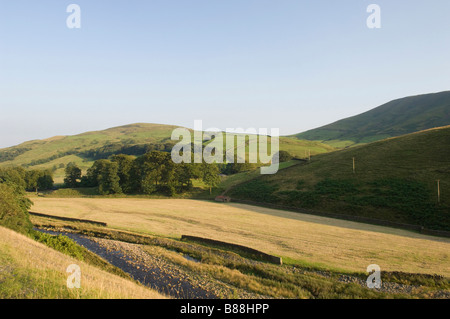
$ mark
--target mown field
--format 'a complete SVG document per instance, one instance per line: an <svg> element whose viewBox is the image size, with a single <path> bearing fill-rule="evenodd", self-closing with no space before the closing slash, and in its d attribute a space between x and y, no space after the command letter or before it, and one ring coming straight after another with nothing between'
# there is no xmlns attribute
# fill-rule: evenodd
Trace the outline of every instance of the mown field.
<svg viewBox="0 0 450 319"><path fill-rule="evenodd" d="M450 239L427 236L407 231L296 213L232 203L228 204L182 199L98 198L56 198L34 197L32 211L51 215L94 220L109 223L107 227L147 234L157 234L177 238L183 234L205 237L247 246L268 253L283 257L284 263L363 273L369 264L378 264L383 271L397 271L450 276Z"/></svg>

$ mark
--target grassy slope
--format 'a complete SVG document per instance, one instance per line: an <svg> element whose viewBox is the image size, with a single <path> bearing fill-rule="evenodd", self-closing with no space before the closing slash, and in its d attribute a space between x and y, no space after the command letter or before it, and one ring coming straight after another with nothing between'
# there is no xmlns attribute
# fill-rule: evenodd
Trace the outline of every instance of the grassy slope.
<svg viewBox="0 0 450 319"><path fill-rule="evenodd" d="M450 276L449 260L450 256L450 239L432 237L401 230L303 214L233 203L228 204L182 199L80 198L52 198L38 197L33 199L33 211L53 215L107 222L109 228L148 234L154 234L179 238L182 234L204 237L242 245L283 257L283 261L290 264L311 265L328 269L342 269L348 271L365 272L367 266L373 263L380 265L384 271L401 271L417 273L434 273Z"/></svg>
<svg viewBox="0 0 450 319"><path fill-rule="evenodd" d="M13 160L0 163L0 166L7 166L28 164L32 161L47 159L57 154L72 151L79 153L90 150L100 148L105 145L117 143L132 145L141 144L158 143L170 138L172 130L176 128L175 126L139 123L135 124L112 128L101 131L87 132L82 134L71 136L60 136L42 140L29 141L16 146L0 150L0 152L10 152L16 149L25 148L30 150L18 156ZM71 154L42 164L30 167L40 169L49 168L62 163L66 164L70 162L74 162L85 170L92 165L92 161L84 158L77 154ZM59 177L64 175L64 168L55 171L55 176Z"/></svg>
<svg viewBox="0 0 450 319"><path fill-rule="evenodd" d="M299 139L324 141L330 145L339 146L347 146L352 144L365 143L414 132L436 127L444 126L450 124L450 91L430 94L408 97L392 101L362 114L335 122L325 126L295 135Z"/></svg>
<svg viewBox="0 0 450 319"><path fill-rule="evenodd" d="M123 278L111 274L51 249L25 236L0 226L0 299L21 299L36 298L43 299L92 298L96 299L111 298L136 298L140 299L155 298L166 298L158 293ZM70 264L78 264L81 269L81 289L68 289L66 284L69 274L65 271Z"/></svg>
<svg viewBox="0 0 450 319"><path fill-rule="evenodd" d="M270 176L261 176L257 180L237 186L229 193L234 197L282 204L294 207L312 208L317 210L345 214L351 214L415 224L422 224L433 228L450 229L450 190L450 126L424 131L331 153L315 156L310 163L288 168ZM437 206L437 180L440 180L441 196L441 203ZM356 171L353 175L353 157L355 158Z"/></svg>
<svg viewBox="0 0 450 319"><path fill-rule="evenodd" d="M134 145L144 144L163 143L170 141L171 135L176 126L138 123L140 124L132 124L100 131L90 132L72 136L59 136L43 140L36 140L23 143L17 146L1 149L0 154L7 152L12 152L19 149L30 149L12 160L0 162L0 166L25 165L33 161L49 159L51 156L70 151L75 151L76 153L51 160L44 163L32 166L30 168L46 169L62 163L66 165L70 162L74 162L85 171L92 165L93 161L88 158L83 158L80 154L88 150L97 149L109 144ZM311 151L311 154L318 154L335 150L331 146L323 144L319 142L303 141L296 139L285 137L280 138L280 149L288 151L298 157L305 157L306 152ZM61 182L64 175L64 168L59 168L54 174L56 182Z"/></svg>

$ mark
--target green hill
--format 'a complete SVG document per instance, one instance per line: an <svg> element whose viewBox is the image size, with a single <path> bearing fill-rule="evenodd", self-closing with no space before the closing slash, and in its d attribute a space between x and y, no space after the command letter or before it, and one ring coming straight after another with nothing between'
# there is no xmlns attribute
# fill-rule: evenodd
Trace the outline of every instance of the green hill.
<svg viewBox="0 0 450 319"><path fill-rule="evenodd" d="M5 148L0 150L0 166L21 166L29 168L50 169L54 168L56 177L64 175L64 166L71 162L75 163L85 170L90 167L95 159L121 152L137 153L146 148L154 147L160 149L169 148L173 144L170 140L171 133L176 126L141 123L112 128L106 130L90 132L72 136L58 136L42 140L37 140L29 141L13 147Z"/></svg>
<svg viewBox="0 0 450 319"><path fill-rule="evenodd" d="M299 139L321 141L339 147L362 143L367 143L391 137L393 137L441 126L450 125L450 91L409 97L392 101L362 114L341 120L331 124L295 135Z"/></svg>
<svg viewBox="0 0 450 319"><path fill-rule="evenodd" d="M249 182L237 185L227 193L235 198L270 203L298 208L305 208L323 212L367 217L424 226L429 228L450 230L450 126L446 126L388 139L330 153L314 156L311 161L304 164L296 165L280 171L276 175L262 176ZM440 180L440 203L438 203L437 188L437 180ZM355 162L355 172L353 172L353 158Z"/></svg>
<svg viewBox="0 0 450 319"><path fill-rule="evenodd" d="M96 159L106 158L114 154L122 153L132 155L140 155L152 150L170 151L176 142L171 140L172 131L178 126L138 123L108 129L101 131L88 132L72 136L58 136L47 139L29 141L16 146L0 149L0 167L11 166L22 166L27 168L46 169L54 169L55 182L62 182L64 174L64 167L72 161L85 171L90 167ZM280 137L280 149L288 151L294 156L303 157L309 152L313 155L335 150L331 146L318 142L301 140L285 137Z"/></svg>

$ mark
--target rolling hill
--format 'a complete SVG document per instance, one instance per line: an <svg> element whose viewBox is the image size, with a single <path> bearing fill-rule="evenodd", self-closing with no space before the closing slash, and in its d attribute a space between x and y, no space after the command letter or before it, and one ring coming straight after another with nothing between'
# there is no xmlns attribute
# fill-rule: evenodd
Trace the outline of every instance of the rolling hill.
<svg viewBox="0 0 450 319"><path fill-rule="evenodd" d="M360 216L402 223L420 225L430 228L445 230L450 230L450 126L446 126L379 141L313 157L311 161L304 164L297 165L281 170L276 175L262 176L234 187L227 193L237 199L244 199L298 208L305 208L323 212ZM438 202L437 185L439 179L440 202ZM353 173L353 159L355 164L355 170Z"/></svg>
<svg viewBox="0 0 450 319"><path fill-rule="evenodd" d="M363 143L367 143L388 138L402 135L441 126L450 125L450 91L414 96L398 99L385 104L364 113L348 118L311 130L293 136L303 140L323 141L328 144L340 147Z"/></svg>
<svg viewBox="0 0 450 319"><path fill-rule="evenodd" d="M64 175L64 168L69 162L74 162L84 171L90 167L96 159L107 158L111 155L120 153L132 155L141 155L148 151L157 150L170 151L176 142L171 140L172 131L178 126L157 124L137 123L112 128L101 131L94 131L72 136L58 136L42 140L29 141L16 146L0 149L0 167L15 166L22 166L27 168L46 169L54 169L55 182L61 182ZM319 142L299 140L287 137L280 137L280 149L288 151L293 155L299 157L304 157L307 152L313 155L335 150L335 148Z"/></svg>

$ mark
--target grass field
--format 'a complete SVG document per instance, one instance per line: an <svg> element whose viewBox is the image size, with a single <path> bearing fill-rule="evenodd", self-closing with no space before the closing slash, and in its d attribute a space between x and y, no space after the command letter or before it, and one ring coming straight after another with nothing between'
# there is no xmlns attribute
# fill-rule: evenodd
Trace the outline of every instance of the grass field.
<svg viewBox="0 0 450 319"><path fill-rule="evenodd" d="M142 233L178 237L184 234L205 237L243 245L282 257L285 263L304 265L347 271L364 273L369 264L378 264L383 271L401 271L415 273L437 274L450 277L450 239L438 238L401 230L290 212L257 207L234 203L228 204L182 199L82 198L56 198L34 197L32 211L52 215L94 220L108 223L108 227Z"/></svg>
<svg viewBox="0 0 450 319"><path fill-rule="evenodd" d="M450 126L447 126L402 136L334 152L314 156L310 162L284 169L273 175L259 177L249 183L241 184L231 190L228 195L236 198L280 204L291 207L308 208L325 212L362 216L409 224L421 225L427 228L446 230L450 230L450 169ZM440 200L438 203L437 180L439 180Z"/></svg>
<svg viewBox="0 0 450 319"><path fill-rule="evenodd" d="M104 271L56 251L25 236L0 226L0 299L26 299L30 298L67 299L107 299L111 298L142 299L166 298L163 295L128 280ZM70 264L77 264L81 270L81 289L67 289L67 279L70 274L65 271Z"/></svg>

